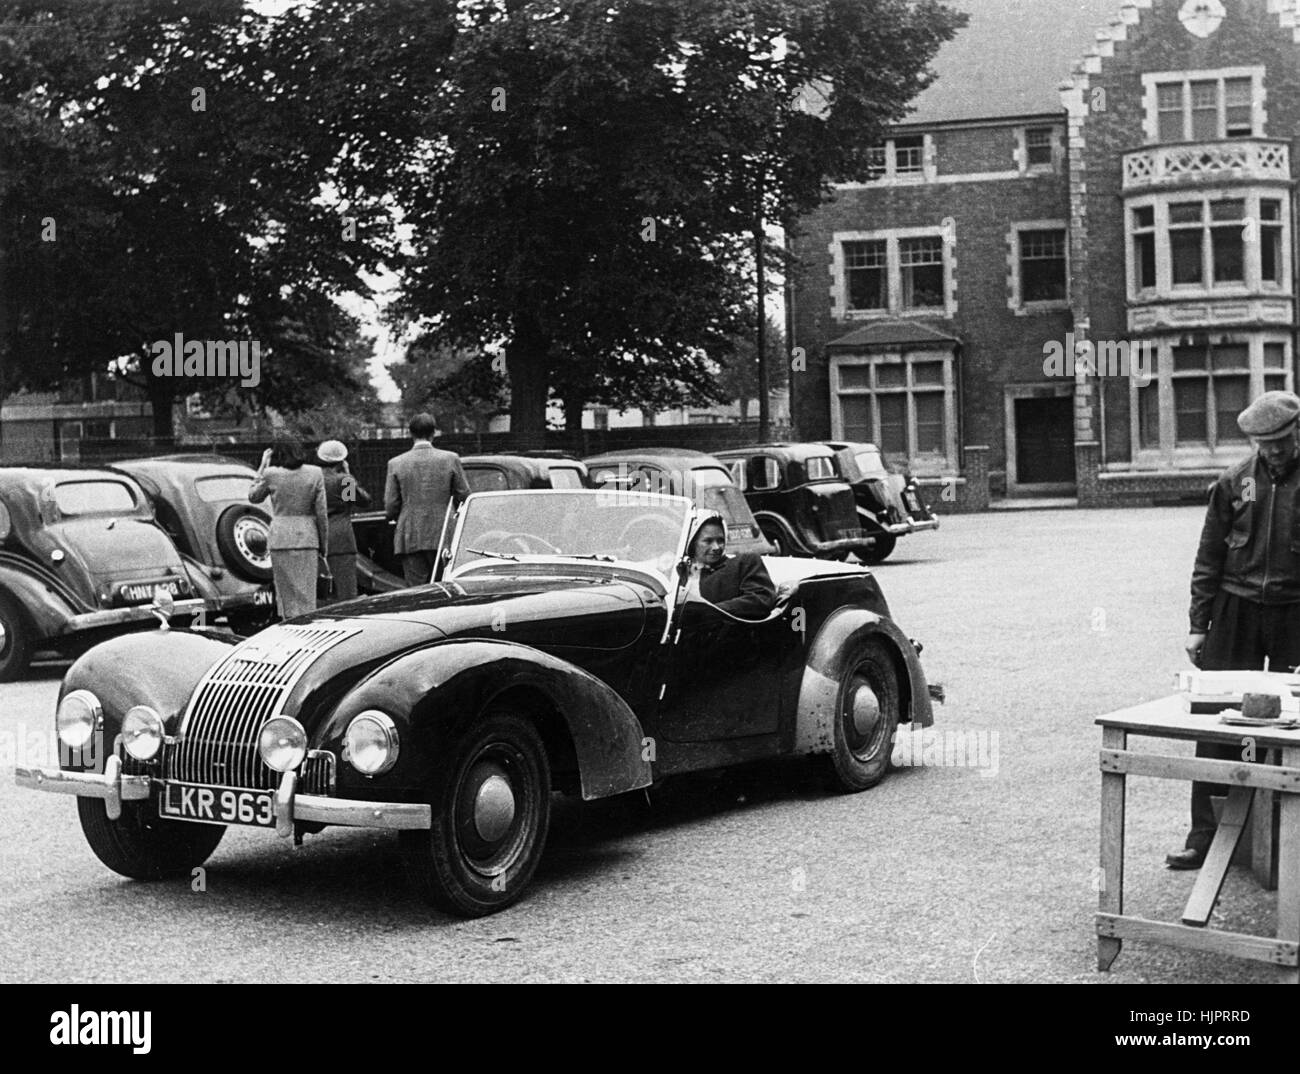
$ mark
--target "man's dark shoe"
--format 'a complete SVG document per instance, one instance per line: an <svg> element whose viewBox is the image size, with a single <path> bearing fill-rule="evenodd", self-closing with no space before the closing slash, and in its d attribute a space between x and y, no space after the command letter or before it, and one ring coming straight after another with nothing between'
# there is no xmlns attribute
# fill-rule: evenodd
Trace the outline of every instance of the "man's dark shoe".
<svg viewBox="0 0 1300 1074"><path fill-rule="evenodd" d="M1169 868L1175 870L1192 870L1201 868L1206 856L1206 849L1187 848L1180 851L1171 853L1166 856L1166 863Z"/></svg>

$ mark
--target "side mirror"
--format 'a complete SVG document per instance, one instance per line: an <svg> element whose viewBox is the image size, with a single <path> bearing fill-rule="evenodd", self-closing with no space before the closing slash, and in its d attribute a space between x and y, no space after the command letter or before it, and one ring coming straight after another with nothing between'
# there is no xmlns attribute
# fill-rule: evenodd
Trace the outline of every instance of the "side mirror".
<svg viewBox="0 0 1300 1074"><path fill-rule="evenodd" d="M160 587L155 589L150 607L150 612L159 619L161 633L170 630L170 619L174 612L175 602L171 594Z"/></svg>

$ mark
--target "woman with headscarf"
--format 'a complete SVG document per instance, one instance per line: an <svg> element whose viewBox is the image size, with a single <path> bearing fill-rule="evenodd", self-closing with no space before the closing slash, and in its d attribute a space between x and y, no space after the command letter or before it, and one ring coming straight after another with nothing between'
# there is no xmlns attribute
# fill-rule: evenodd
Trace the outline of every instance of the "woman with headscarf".
<svg viewBox="0 0 1300 1074"><path fill-rule="evenodd" d="M357 547L351 516L356 506L367 507L372 503L370 495L351 474L347 461L348 450L340 440L327 440L320 444L316 454L323 470L328 521L328 562L334 581L333 600L347 600L357 596Z"/></svg>
<svg viewBox="0 0 1300 1074"><path fill-rule="evenodd" d="M249 491L249 500L255 503L270 498L272 513L268 545L270 551L277 607L282 617L287 619L316 610L318 563L329 547L324 480L320 467L306 464L301 444L295 440L283 439L264 452L257 475Z"/></svg>
<svg viewBox="0 0 1300 1074"><path fill-rule="evenodd" d="M765 618L774 608L777 598L776 588L758 553L742 553L729 557L725 555L726 529L722 517L714 511L698 515L694 533L688 547L688 561L683 566L687 600L703 600L736 617L755 620Z"/></svg>

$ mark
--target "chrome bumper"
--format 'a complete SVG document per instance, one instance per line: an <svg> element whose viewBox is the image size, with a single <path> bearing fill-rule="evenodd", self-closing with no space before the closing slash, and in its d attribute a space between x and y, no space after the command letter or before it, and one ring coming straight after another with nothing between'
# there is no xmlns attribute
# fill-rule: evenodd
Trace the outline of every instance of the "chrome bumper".
<svg viewBox="0 0 1300 1074"><path fill-rule="evenodd" d="M887 534L896 536L925 531L939 528L939 519L920 521L910 521L902 523L889 524L882 527Z"/></svg>
<svg viewBox="0 0 1300 1074"><path fill-rule="evenodd" d="M90 629L152 619L156 618L151 605L145 604L116 609L110 609L71 616L63 625L63 633L68 634ZM199 597L183 600L175 601L173 617L199 614L205 607L205 601Z"/></svg>
<svg viewBox="0 0 1300 1074"><path fill-rule="evenodd" d="M429 829L432 825L432 808L429 804L380 802L296 794L297 773L285 773L275 794L276 832L282 836L292 835L295 821L317 822L329 825L391 829ZM123 775L121 760L115 755L107 758L104 773L78 772L39 767L15 769L15 784L28 789L104 799L108 818L119 819L122 802L149 799L154 780L150 776Z"/></svg>

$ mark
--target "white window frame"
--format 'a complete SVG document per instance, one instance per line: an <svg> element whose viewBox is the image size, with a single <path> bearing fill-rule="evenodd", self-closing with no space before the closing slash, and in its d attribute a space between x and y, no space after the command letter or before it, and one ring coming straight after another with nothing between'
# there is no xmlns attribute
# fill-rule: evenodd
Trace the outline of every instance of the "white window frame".
<svg viewBox="0 0 1300 1074"><path fill-rule="evenodd" d="M1158 121L1157 86L1164 84L1181 83L1183 87L1184 138L1179 142L1237 141L1239 138L1228 139L1226 132L1226 94L1224 83L1229 80L1250 78L1251 82L1252 138L1266 137L1267 116L1263 66L1244 66L1214 69L1155 72L1143 73L1144 133L1148 144L1160 143ZM1190 82L1218 81L1218 136L1210 139L1191 139L1191 99Z"/></svg>
<svg viewBox="0 0 1300 1074"><path fill-rule="evenodd" d="M1049 122L1021 126L1016 128L1017 147L1016 151L1019 170L1022 175L1051 174L1059 172L1063 154L1062 139L1062 128ZM1051 138L1051 160L1045 164L1031 164L1029 160L1028 134L1029 130L1049 130Z"/></svg>
<svg viewBox="0 0 1300 1074"><path fill-rule="evenodd" d="M954 354L949 350L909 350L866 354L835 355L830 358L830 403L833 440L847 440L842 402L845 397L869 397L872 401L871 408L873 436L878 438L880 425L876 391L871 388L841 388L842 369L901 364L905 367L905 388L889 390L888 394L906 394L907 450L907 466L916 475L955 474L957 470L957 422ZM914 395L918 390L936 394L942 391L944 403L944 449L942 453L917 453L917 419ZM912 382L911 365L939 362L943 365L943 387L915 386Z"/></svg>
<svg viewBox="0 0 1300 1074"><path fill-rule="evenodd" d="M895 134L882 140L881 144L872 148L884 151L885 161L884 173L873 178L868 172L867 181L868 185L885 184L904 184L934 182L936 174L934 135L927 133L914 133L896 132ZM922 139L922 166L920 171L899 171L897 167L897 157L896 144L897 140L910 140L918 137Z"/></svg>
<svg viewBox="0 0 1300 1074"><path fill-rule="evenodd" d="M1010 292L1007 305L1020 316L1031 313L1066 310L1070 308L1071 282L1070 238L1067 220L1051 220L1015 221L1008 236ZM1022 234L1028 231L1059 231L1063 233L1065 258L1065 297L1059 300L1051 300L1026 302L1023 297L1021 269Z"/></svg>
<svg viewBox="0 0 1300 1074"><path fill-rule="evenodd" d="M1197 469L1222 468L1245 456L1251 449L1248 441L1235 441L1213 448L1197 445L1177 446L1174 390L1173 349L1183 343L1180 335L1170 335L1153 340L1156 351L1155 375L1152 380L1158 390L1159 446L1145 449L1140 442L1139 381L1130 377L1130 438L1132 464L1139 469ZM1265 376L1284 376L1284 390L1294 390L1294 370L1295 358L1290 334L1284 329L1270 329L1254 331L1223 331L1217 329L1212 333L1217 343L1230 346L1246 345L1249 350L1249 399L1256 399L1265 389ZM1267 344L1283 346L1284 362L1281 368L1264 368L1264 349Z"/></svg>
<svg viewBox="0 0 1300 1074"><path fill-rule="evenodd" d="M1236 186L1206 191L1193 189L1156 192L1127 200L1124 206L1126 293L1130 302L1145 302L1218 297L1289 296L1292 290L1292 245L1289 191L1263 186ZM1209 234L1211 226L1210 203L1221 200L1245 200L1244 231L1254 230L1254 241L1245 242L1245 280L1210 284L1173 284L1169 226L1169 205L1198 200L1203 204L1202 247L1203 267L1208 275L1212 273L1212 251ZM1156 287L1141 290L1137 288L1138 273L1134 251L1134 209L1151 207L1154 211L1155 234ZM1280 221L1267 221L1267 226L1280 226L1282 283L1262 279L1263 234L1265 223L1261 218L1260 202L1264 200L1280 201Z"/></svg>
<svg viewBox="0 0 1300 1074"><path fill-rule="evenodd" d="M955 293L956 261L954 236L941 226L866 232L862 231L834 232L830 243L832 315L839 320L859 320L886 319L900 316L953 318L957 309ZM902 269L900 255L900 241L912 238L938 238L942 246L944 303L940 306L926 307L903 307ZM887 247L887 303L884 309L850 309L844 243L885 239Z"/></svg>

